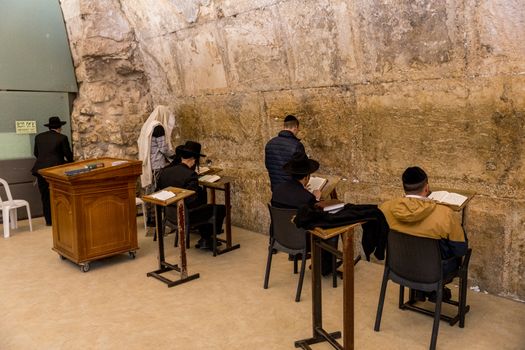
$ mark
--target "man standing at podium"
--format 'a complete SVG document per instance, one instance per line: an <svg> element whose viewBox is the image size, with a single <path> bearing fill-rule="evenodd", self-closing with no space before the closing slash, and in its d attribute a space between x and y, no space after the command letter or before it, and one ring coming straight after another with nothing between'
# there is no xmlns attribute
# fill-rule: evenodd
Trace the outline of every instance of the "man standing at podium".
<svg viewBox="0 0 525 350"><path fill-rule="evenodd" d="M67 123L60 120L59 116L52 116L44 126L49 127L48 131L39 134L35 137L34 154L36 160L31 173L36 176L41 197L46 226L51 226L51 216L50 199L49 184L37 171L41 169L58 165L73 161L73 155L69 143L68 137L61 134L61 127Z"/></svg>

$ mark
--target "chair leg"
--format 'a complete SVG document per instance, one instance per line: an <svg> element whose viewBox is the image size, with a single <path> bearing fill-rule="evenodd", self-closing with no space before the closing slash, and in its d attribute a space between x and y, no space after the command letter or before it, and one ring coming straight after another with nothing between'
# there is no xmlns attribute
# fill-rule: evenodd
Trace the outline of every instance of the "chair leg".
<svg viewBox="0 0 525 350"><path fill-rule="evenodd" d="M9 211L10 213L10 225L11 229L16 229L17 227L17 208L14 208Z"/></svg>
<svg viewBox="0 0 525 350"><path fill-rule="evenodd" d="M10 215L10 208L8 207L4 207L2 210L3 218L4 238L6 238L10 237L10 221L9 223Z"/></svg>
<svg viewBox="0 0 525 350"><path fill-rule="evenodd" d="M400 285L399 298L399 305L398 305L400 309L402 309L404 304L404 295L405 287L402 285ZM411 289L410 288L409 293L411 293Z"/></svg>
<svg viewBox="0 0 525 350"><path fill-rule="evenodd" d="M441 310L443 291L443 287L440 282L438 286L434 316L434 321L433 326L430 346L429 350L435 350L436 348L439 326L441 314Z"/></svg>
<svg viewBox="0 0 525 350"><path fill-rule="evenodd" d="M464 328L465 320L466 309L467 287L467 272L466 272L460 277L459 302L459 307L458 305L460 318L459 321L459 326L460 328Z"/></svg>
<svg viewBox="0 0 525 350"><path fill-rule="evenodd" d="M270 271L272 259L272 252L274 244L274 241L272 237L270 240L270 243L268 249L268 254L266 268L264 281L263 288L267 290L268 286Z"/></svg>
<svg viewBox="0 0 525 350"><path fill-rule="evenodd" d="M306 261L306 250L304 250L302 254L302 258L300 274L298 283L295 301L297 302L301 301L300 300L304 278Z"/></svg>
<svg viewBox="0 0 525 350"><path fill-rule="evenodd" d="M30 230L32 233L32 221L30 209L29 205L26 206L28 218Z"/></svg>
<svg viewBox="0 0 525 350"><path fill-rule="evenodd" d="M389 272L388 267L385 267L383 279L379 298L374 329L375 331L379 331L380 330L380 326L383 308L386 291L388 280L388 274Z"/></svg>
<svg viewBox="0 0 525 350"><path fill-rule="evenodd" d="M293 270L294 274L297 274L298 272L298 264L297 266L298 262L297 255L294 255L293 258Z"/></svg>

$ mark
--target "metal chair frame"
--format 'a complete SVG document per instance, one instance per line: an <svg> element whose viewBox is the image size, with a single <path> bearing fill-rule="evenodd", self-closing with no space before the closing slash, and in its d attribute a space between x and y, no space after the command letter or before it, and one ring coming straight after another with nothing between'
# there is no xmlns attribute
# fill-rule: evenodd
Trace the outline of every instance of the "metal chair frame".
<svg viewBox="0 0 525 350"><path fill-rule="evenodd" d="M469 248L458 269L447 276L443 277L442 269L443 263L439 244L439 240L415 236L392 230L388 234L387 255L375 323L374 330L379 332L388 279L400 285L399 300L399 308L418 312L434 317L430 348L434 350L436 346L440 319L445 320L452 326L459 321L459 327L463 329L466 313L471 309L466 303L468 268L471 252ZM431 311L415 305L415 290L429 292L436 291L435 311ZM454 277L459 277L460 281L459 301L448 300L443 301L443 286L451 282ZM442 302L457 306L458 314L452 317L441 314ZM404 302L404 287L410 287L410 297L408 302Z"/></svg>

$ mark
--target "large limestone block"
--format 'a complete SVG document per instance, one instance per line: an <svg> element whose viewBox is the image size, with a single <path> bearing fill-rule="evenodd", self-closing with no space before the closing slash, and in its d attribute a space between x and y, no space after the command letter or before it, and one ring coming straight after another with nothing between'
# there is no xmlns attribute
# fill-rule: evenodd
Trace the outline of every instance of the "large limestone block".
<svg viewBox="0 0 525 350"><path fill-rule="evenodd" d="M481 290L485 290L492 294L499 294L516 298L525 296L525 237L523 233L525 229L525 202L521 200L494 199L479 196L474 198L468 208L466 221L469 244L473 251L470 266L470 275L471 283L479 285Z"/></svg>
<svg viewBox="0 0 525 350"><path fill-rule="evenodd" d="M133 1L126 1L122 2L122 8L135 29L138 37L142 40L146 40L152 38L161 38L165 35L169 34L189 26L191 22L188 22L182 11L176 2L169 0L158 0L153 3L149 0L135 0ZM196 1L187 0L186 3L193 3Z"/></svg>
<svg viewBox="0 0 525 350"><path fill-rule="evenodd" d="M258 169L262 163L263 138L261 137L260 104L257 94L230 94L228 95L209 95L197 97L186 101L184 106L179 107L178 122L182 134L185 138L182 142L188 139L198 140L203 146L203 152L218 166L228 168L239 168Z"/></svg>
<svg viewBox="0 0 525 350"><path fill-rule="evenodd" d="M217 12L217 16L219 17L223 16L227 17L234 16L241 13L250 12L258 9L271 7L276 4L281 2L281 0L216 0L214 1Z"/></svg>
<svg viewBox="0 0 525 350"><path fill-rule="evenodd" d="M271 90L290 85L290 79L283 39L281 35L279 19L274 8L264 8L224 19L221 23L220 28L226 48L229 65L228 69L231 79L231 88L242 90Z"/></svg>
<svg viewBox="0 0 525 350"><path fill-rule="evenodd" d="M466 4L466 14L468 15L469 23L467 34L468 42L468 75L491 75L503 73L522 73L525 69L525 40L525 6L522 0L484 0L478 1L468 0Z"/></svg>
<svg viewBox="0 0 525 350"><path fill-rule="evenodd" d="M362 58L362 70L366 80L375 80L384 81L408 79L413 80L459 76L463 73L465 50L463 42L464 38L464 15L461 2L453 1L419 1L405 0L393 2L359 0L352 3L351 11L358 19L358 27L354 28L358 33L359 50Z"/></svg>
<svg viewBox="0 0 525 350"><path fill-rule="evenodd" d="M225 67L224 58L221 52L221 48L217 40L217 31L214 24L208 23L198 27L193 27L176 33L180 37L176 43L178 60L181 68L184 89L186 95L197 95L209 92L218 93L227 91L228 86Z"/></svg>
<svg viewBox="0 0 525 350"><path fill-rule="evenodd" d="M184 92L182 81L182 74L179 68L179 57L176 48L176 44L177 40L175 35L168 35L161 37L156 37L144 40L140 45L140 49L144 60L144 67L150 83L152 97L165 101L163 104L167 104L167 101L175 96L183 96Z"/></svg>
<svg viewBox="0 0 525 350"><path fill-rule="evenodd" d="M358 178L367 181L378 181L386 184L393 177L399 176L408 166L420 165L436 178L462 179L466 176L472 176L478 172L472 173L476 166L476 152L471 143L468 118L466 114L467 96L468 92L466 86L459 80L438 80L366 85L357 87L356 92L358 121L362 126L362 159L356 165L359 174Z"/></svg>
<svg viewBox="0 0 525 350"><path fill-rule="evenodd" d="M303 89L274 92L267 92L263 93L265 112L268 126L265 143L282 129L284 117L288 114L293 114L297 116L300 122L299 138L301 138L309 156L320 161L321 165L320 172L350 177L354 175L354 155L359 151L355 142L358 132L355 113L356 108L354 90L348 86L339 88L311 89Z"/></svg>
<svg viewBox="0 0 525 350"><path fill-rule="evenodd" d="M354 43L356 39L353 34L353 17L346 1L317 0L313 1L294 0L280 3L278 7L279 11L279 17L288 48L288 63L290 67L292 81L293 85L311 87L338 84L346 84L357 81L358 71Z"/></svg>
<svg viewBox="0 0 525 350"><path fill-rule="evenodd" d="M469 125L469 139L478 156L479 172L476 176L477 180L481 182L484 191L501 197L520 198L525 198L525 178L523 174L525 167L525 77L518 77L498 76L487 78L475 78L469 81L469 112L470 116Z"/></svg>
<svg viewBox="0 0 525 350"><path fill-rule="evenodd" d="M267 234L270 220L267 205L271 198L268 176L264 171L244 169L229 169L224 173L234 179L231 185L232 197L232 224L247 228L256 232Z"/></svg>

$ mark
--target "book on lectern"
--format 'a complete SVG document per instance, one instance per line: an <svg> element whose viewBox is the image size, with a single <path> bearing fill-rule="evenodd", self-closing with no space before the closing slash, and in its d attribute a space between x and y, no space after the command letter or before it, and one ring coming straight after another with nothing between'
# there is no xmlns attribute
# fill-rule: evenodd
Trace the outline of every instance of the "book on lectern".
<svg viewBox="0 0 525 350"><path fill-rule="evenodd" d="M316 190L320 190L321 191L328 181L326 178L317 177L315 176L311 176L309 181L306 187L310 192L312 192Z"/></svg>
<svg viewBox="0 0 525 350"><path fill-rule="evenodd" d="M460 206L468 199L468 197L457 193L445 191L434 191L427 197L440 203L451 205Z"/></svg>

